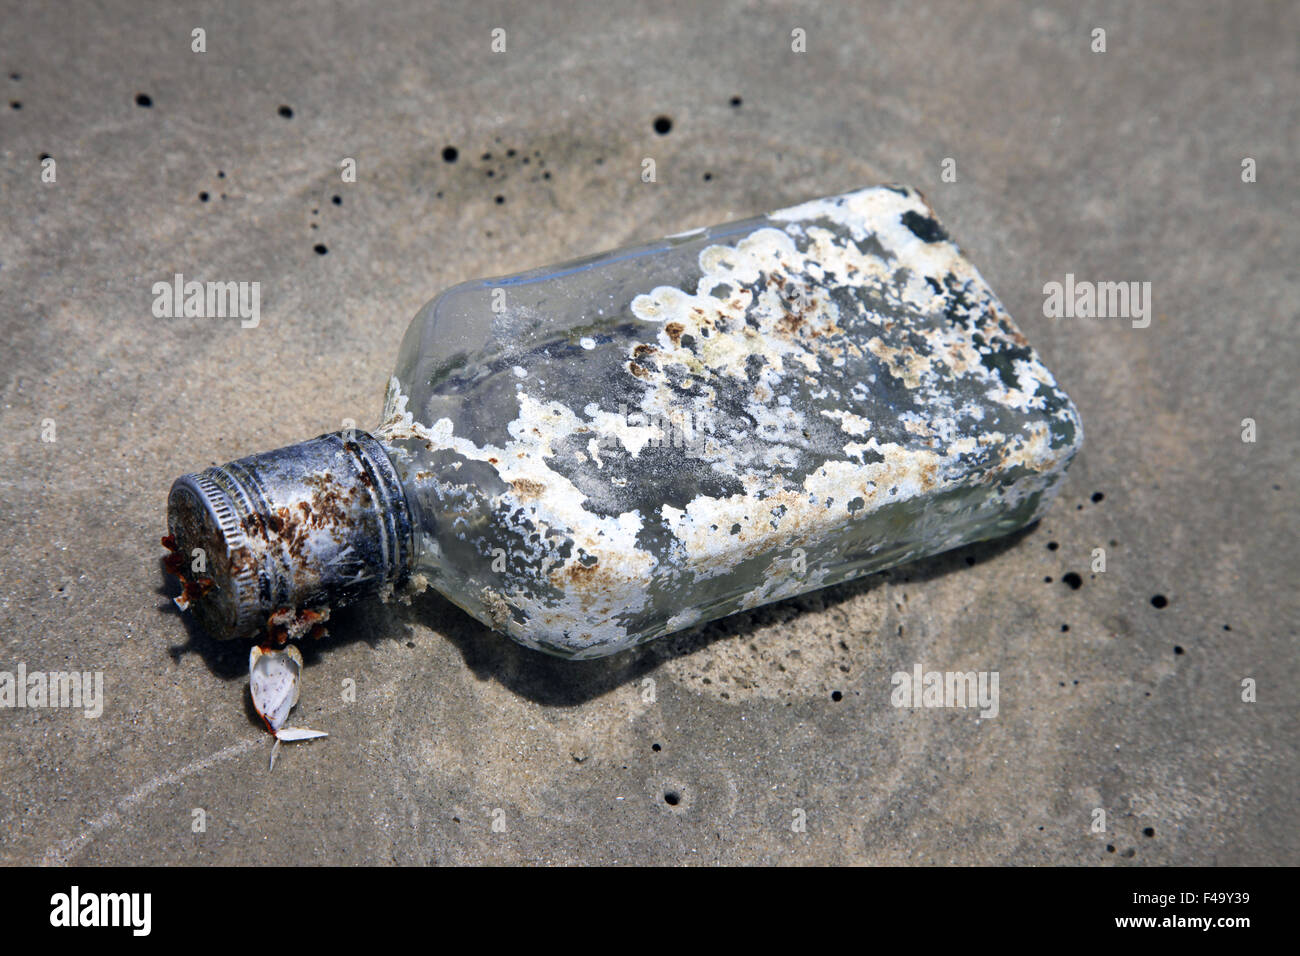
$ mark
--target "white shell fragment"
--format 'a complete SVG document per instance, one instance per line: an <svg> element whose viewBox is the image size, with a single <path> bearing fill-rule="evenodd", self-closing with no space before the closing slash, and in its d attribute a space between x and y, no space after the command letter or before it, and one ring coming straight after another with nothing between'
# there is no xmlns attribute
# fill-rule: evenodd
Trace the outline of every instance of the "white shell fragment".
<svg viewBox="0 0 1300 956"><path fill-rule="evenodd" d="M283 651L268 650L255 645L250 652L250 688L254 706L273 734L283 726L299 697L299 678L302 666L302 656L295 646L290 645Z"/></svg>
<svg viewBox="0 0 1300 956"><path fill-rule="evenodd" d="M273 768L280 741L292 742L328 736L325 732L284 726L292 709L299 699L300 677L303 661L301 654L295 646L290 645L283 650L274 650L254 646L250 653L250 691L255 708L276 740L269 763Z"/></svg>

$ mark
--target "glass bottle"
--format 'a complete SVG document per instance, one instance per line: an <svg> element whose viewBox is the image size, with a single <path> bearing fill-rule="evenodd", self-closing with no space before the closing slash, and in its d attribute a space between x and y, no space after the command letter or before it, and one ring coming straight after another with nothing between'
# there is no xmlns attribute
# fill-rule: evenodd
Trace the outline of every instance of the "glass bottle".
<svg viewBox="0 0 1300 956"><path fill-rule="evenodd" d="M404 337L378 429L336 433L177 479L169 504L171 563L185 584L181 599L215 636L297 639L324 623L331 608L370 591L432 586L473 617L528 646L575 659L602 656L689 626L1024 527L1045 512L1083 438L1079 415L982 278L947 235L918 191L884 185L551 267L452 287L420 310Z"/></svg>

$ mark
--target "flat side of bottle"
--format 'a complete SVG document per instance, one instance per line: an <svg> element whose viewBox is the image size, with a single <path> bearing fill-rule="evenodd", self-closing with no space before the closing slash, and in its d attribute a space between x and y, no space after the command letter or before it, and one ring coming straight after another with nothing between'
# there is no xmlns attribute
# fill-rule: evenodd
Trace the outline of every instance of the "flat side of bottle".
<svg viewBox="0 0 1300 956"><path fill-rule="evenodd" d="M693 625L1018 529L1038 519L1053 499L1083 435L1077 410L918 192L903 186L871 188L518 276L464 284L443 294L418 315L405 341L378 435L403 481L417 531L417 568L433 586L483 622L528 646L574 658L602 656Z"/></svg>

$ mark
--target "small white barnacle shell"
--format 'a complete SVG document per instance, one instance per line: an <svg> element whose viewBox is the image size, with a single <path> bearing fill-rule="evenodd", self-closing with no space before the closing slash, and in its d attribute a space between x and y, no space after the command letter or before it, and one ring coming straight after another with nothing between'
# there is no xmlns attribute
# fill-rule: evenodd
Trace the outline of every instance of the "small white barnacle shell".
<svg viewBox="0 0 1300 956"><path fill-rule="evenodd" d="M303 662L301 654L295 646L291 645L283 650L272 650L254 646L250 653L250 689L254 706L272 734L276 733L284 724L299 698L300 686L299 680Z"/></svg>
<svg viewBox="0 0 1300 956"><path fill-rule="evenodd" d="M298 702L300 690L300 678L303 662L301 654L295 646L290 645L281 651L255 646L251 649L249 663L251 696L255 708L276 740L270 759L272 769L280 742L290 742L325 737L327 733L297 728L288 728L284 726L292 709Z"/></svg>

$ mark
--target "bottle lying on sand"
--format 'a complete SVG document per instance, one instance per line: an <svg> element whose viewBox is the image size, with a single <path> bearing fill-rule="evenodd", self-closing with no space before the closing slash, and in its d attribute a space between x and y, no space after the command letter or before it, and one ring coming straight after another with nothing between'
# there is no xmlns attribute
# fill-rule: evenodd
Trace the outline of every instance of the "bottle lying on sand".
<svg viewBox="0 0 1300 956"><path fill-rule="evenodd" d="M170 566L184 581L180 603L214 636L280 643L309 634L338 606L365 594L431 586L486 625L530 647L576 659L602 656L693 625L1021 528L1044 514L1083 438L1079 415L981 276L956 247L915 189L883 185L556 266L452 287L424 307L408 327L377 429L334 433L178 478L169 499Z"/></svg>

